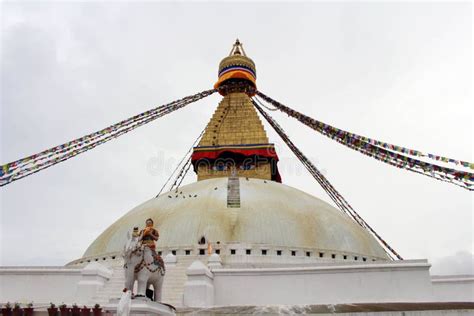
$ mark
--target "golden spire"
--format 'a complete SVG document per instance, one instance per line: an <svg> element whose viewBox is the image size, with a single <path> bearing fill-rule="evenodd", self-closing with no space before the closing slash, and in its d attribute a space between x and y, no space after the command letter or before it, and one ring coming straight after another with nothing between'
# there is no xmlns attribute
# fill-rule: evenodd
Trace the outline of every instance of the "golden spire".
<svg viewBox="0 0 474 316"><path fill-rule="evenodd" d="M241 42L237 39L232 48L229 56L224 58L219 65L219 80L215 86L224 97L218 106L206 128L205 132L198 145L194 149L192 159L194 169L198 176L198 181L213 178L235 176L280 181L279 175L276 166L278 158L274 149L274 145L269 143L264 127L254 107L250 98L254 93L256 88L255 81L255 63L246 55Z"/></svg>

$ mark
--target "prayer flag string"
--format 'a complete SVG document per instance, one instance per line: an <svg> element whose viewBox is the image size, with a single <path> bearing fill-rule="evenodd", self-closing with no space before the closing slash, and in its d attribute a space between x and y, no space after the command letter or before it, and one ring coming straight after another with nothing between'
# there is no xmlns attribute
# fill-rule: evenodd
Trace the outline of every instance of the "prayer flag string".
<svg viewBox="0 0 474 316"><path fill-rule="evenodd" d="M257 95L259 96L276 108L322 134L350 148L390 165L434 178L438 180L448 182L454 184L470 191L474 191L474 174L470 172L453 169L426 162L412 157L418 156L425 157L441 161L456 163L461 166L472 168L473 164L465 161L457 160L429 154L424 154L419 151L415 151L410 149L385 143L342 130L309 117L274 100L257 90Z"/></svg>
<svg viewBox="0 0 474 316"><path fill-rule="evenodd" d="M157 107L110 126L101 130L87 135L69 142L51 148L30 156L2 165L0 169L0 187L20 179L50 167L60 162L64 161L93 148L110 140L118 137L132 130L194 102L213 94L217 90L212 89L186 97L162 106Z"/></svg>

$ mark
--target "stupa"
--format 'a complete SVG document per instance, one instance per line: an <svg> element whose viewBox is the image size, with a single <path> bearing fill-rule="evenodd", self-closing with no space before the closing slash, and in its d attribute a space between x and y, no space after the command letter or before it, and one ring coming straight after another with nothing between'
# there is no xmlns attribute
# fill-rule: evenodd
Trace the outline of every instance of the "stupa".
<svg viewBox="0 0 474 316"><path fill-rule="evenodd" d="M171 192L164 193L136 207L106 229L89 247L82 258L72 261L69 266L83 265L95 261L112 265L120 255L128 232L135 226L143 226L145 218L152 218L161 235L156 248L164 255L170 253L176 256L178 261L196 259L207 261L209 249L221 256L223 266L277 266L316 262L384 261L388 259L383 249L371 235L346 215L322 200L282 183L278 170L278 156L250 99L256 87L256 70L254 62L245 54L241 43L237 41L228 57L224 57L219 66L219 77L215 87L223 96L198 145L193 151L192 160L198 181ZM182 293L175 292L178 296L169 299L176 303Z"/></svg>
<svg viewBox="0 0 474 316"><path fill-rule="evenodd" d="M449 278L431 277L429 273L430 264L425 260L393 261L374 237L347 215L321 199L284 184L278 170L278 156L251 101L257 86L256 65L246 54L241 43L237 39L229 55L220 62L216 88L223 97L209 122L199 143L193 150L191 161L197 181L153 198L134 208L111 225L88 247L83 256L69 263L63 270L76 276L75 271L82 271L83 278L78 281L75 301L106 304L112 300L120 297L123 286L123 261L121 256L128 234L135 226L142 227L147 218L152 218L160 234L156 251L164 258L167 268L163 289L163 301L180 308L182 313L198 308L281 305L342 304L401 302L405 303L471 301L474 278L470 276L458 276ZM409 310L408 305L397 305L400 310Z"/></svg>

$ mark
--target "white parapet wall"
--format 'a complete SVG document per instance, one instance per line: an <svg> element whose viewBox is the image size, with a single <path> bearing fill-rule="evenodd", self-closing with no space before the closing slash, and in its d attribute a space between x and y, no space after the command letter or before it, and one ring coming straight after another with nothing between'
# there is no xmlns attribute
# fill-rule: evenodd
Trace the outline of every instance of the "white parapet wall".
<svg viewBox="0 0 474 316"><path fill-rule="evenodd" d="M442 276L432 276L433 295L435 301L449 301L454 302L459 301L470 302L474 301L474 275L446 275Z"/></svg>
<svg viewBox="0 0 474 316"><path fill-rule="evenodd" d="M282 304L286 305L305 304L326 304L378 302L424 302L433 300L431 282L429 272L430 264L426 260L408 261L401 262L348 264L293 268L261 269L217 269L213 271L214 275L215 305L245 305L251 303L258 305L267 305Z"/></svg>
<svg viewBox="0 0 474 316"><path fill-rule="evenodd" d="M202 307L205 303L201 300L199 305L191 298L202 297L207 297L207 302L213 302L214 306L276 305L335 304L347 303L416 302L473 302L474 279L468 277L446 280L439 279L432 282L429 272L430 264L425 260L407 260L383 263L356 263L321 265L310 267L265 268L249 268L245 269L231 268L212 268L206 272L201 266L200 272L188 269L188 281L185 286L184 305L192 307ZM209 299L209 288L213 289L214 297ZM198 288L197 284L203 285L207 285Z"/></svg>
<svg viewBox="0 0 474 316"><path fill-rule="evenodd" d="M415 303L424 302L474 302L474 276L433 276L429 274L430 264L425 260L410 260L390 262L361 262L322 264L311 266L268 268L226 268L216 253L209 258L208 267L200 259L192 263L186 271L187 279L184 289L183 301L184 306L204 308L214 306L240 306L342 304L397 302ZM82 269L63 267L0 267L0 303L33 301L38 305L50 303L85 304L91 301L111 279L112 270L98 263L92 263ZM169 256L167 260L170 265L177 258Z"/></svg>
<svg viewBox="0 0 474 316"><path fill-rule="evenodd" d="M29 302L42 303L46 304L52 302L58 305L64 302L73 303L71 300L75 298L78 283L82 278L80 269L73 269L61 267L0 267L0 302Z"/></svg>
<svg viewBox="0 0 474 316"><path fill-rule="evenodd" d="M62 267L0 267L0 303L11 302L33 302L40 305L52 302L58 305L64 302L69 305L74 303L81 304L87 303L108 280L112 274L111 270L98 263L92 263L82 269Z"/></svg>

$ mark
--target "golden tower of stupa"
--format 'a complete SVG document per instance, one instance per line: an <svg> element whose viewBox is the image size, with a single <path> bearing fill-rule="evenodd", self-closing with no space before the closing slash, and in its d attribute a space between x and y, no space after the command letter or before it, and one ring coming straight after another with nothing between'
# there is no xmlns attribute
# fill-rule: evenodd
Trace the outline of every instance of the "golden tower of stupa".
<svg viewBox="0 0 474 316"><path fill-rule="evenodd" d="M269 143L265 130L252 103L250 97L254 95L256 87L256 69L255 64L245 53L241 42L237 39L229 55L222 60L219 65L218 80L214 87L224 96L213 115L198 146L194 148L192 161L199 180L222 177L236 176L281 181L277 168L278 159L273 144Z"/></svg>

